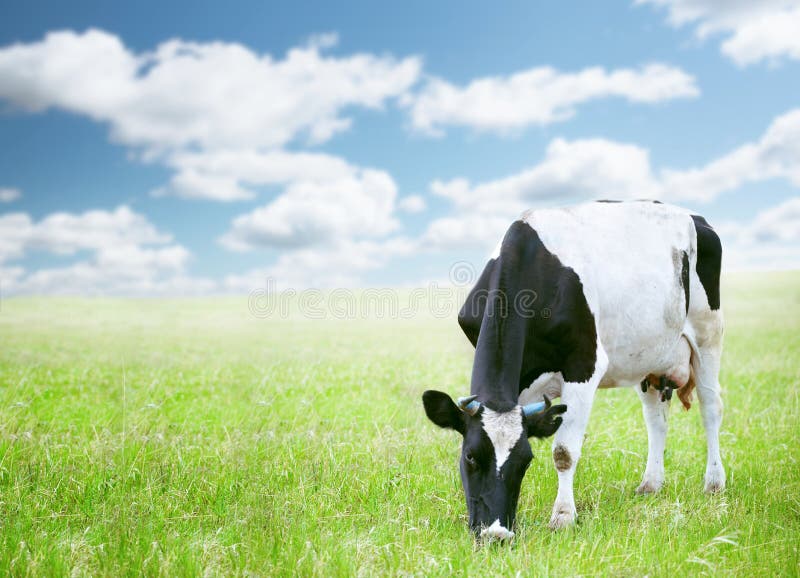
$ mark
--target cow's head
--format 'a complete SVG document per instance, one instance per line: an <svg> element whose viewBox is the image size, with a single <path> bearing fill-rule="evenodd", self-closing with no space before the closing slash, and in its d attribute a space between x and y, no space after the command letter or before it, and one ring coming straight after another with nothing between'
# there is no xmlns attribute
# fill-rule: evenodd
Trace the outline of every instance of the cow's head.
<svg viewBox="0 0 800 578"><path fill-rule="evenodd" d="M508 539L514 536L513 529L521 483L533 456L528 437L546 437L555 433L562 421L560 415L566 411L566 405L552 405L546 397L544 403L516 406L505 411L496 411L477 401L475 396L459 399L457 404L446 393L430 390L423 393L423 401L427 417L440 427L456 430L463 436L460 470L468 510L470 527L477 537Z"/></svg>

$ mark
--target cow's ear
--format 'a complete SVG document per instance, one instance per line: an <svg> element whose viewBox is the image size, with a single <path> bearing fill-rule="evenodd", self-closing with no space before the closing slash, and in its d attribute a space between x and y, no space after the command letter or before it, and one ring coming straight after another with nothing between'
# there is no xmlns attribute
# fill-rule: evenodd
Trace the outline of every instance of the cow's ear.
<svg viewBox="0 0 800 578"><path fill-rule="evenodd" d="M552 405L546 395L544 398L545 408L541 411L532 414L525 417L525 423L528 437L533 437L544 438L553 435L559 428L563 420L561 415L567 411L567 406L563 404L556 405Z"/></svg>
<svg viewBox="0 0 800 578"><path fill-rule="evenodd" d="M453 429L464 435L465 431L465 415L452 400L450 396L442 392L433 390L426 390L423 395L423 402L426 414L431 421L442 428L446 428Z"/></svg>

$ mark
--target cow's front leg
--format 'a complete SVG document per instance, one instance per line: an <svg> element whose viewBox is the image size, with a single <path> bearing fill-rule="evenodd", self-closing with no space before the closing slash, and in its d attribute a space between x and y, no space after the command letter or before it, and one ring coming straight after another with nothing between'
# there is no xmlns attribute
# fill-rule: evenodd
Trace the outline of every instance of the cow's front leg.
<svg viewBox="0 0 800 578"><path fill-rule="evenodd" d="M636 491L639 494L654 493L660 490L664 481L664 454L667 432L667 423L669 408L669 399L663 399L662 392L650 387L645 392L639 391L648 437L648 454L647 463L643 479Z"/></svg>
<svg viewBox="0 0 800 578"><path fill-rule="evenodd" d="M582 445L592 406L595 393L608 363L603 356L602 364L599 359L597 367L603 371L597 371L588 382L578 383L565 382L562 389L561 402L567 405L567 410L563 417L563 423L556 433L553 448L553 459L558 475L558 492L550 521L550 527L554 530L572 525L577 518L573 490L573 483L576 467L581 454Z"/></svg>

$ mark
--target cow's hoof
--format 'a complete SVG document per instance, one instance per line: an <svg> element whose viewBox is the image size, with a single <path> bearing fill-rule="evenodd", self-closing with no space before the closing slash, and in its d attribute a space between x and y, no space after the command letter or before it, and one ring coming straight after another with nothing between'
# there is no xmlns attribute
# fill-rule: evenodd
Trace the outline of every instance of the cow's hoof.
<svg viewBox="0 0 800 578"><path fill-rule="evenodd" d="M574 525L576 518L575 508L567 505L557 505L554 509L549 524L550 530L557 530L570 527Z"/></svg>
<svg viewBox="0 0 800 578"><path fill-rule="evenodd" d="M646 479L636 488L636 494L640 495L653 494L658 493L661 489L663 485L663 481L659 481Z"/></svg>
<svg viewBox="0 0 800 578"><path fill-rule="evenodd" d="M720 466L718 468L707 470L705 477L705 492L711 494L720 492L725 489L726 481L725 470Z"/></svg>

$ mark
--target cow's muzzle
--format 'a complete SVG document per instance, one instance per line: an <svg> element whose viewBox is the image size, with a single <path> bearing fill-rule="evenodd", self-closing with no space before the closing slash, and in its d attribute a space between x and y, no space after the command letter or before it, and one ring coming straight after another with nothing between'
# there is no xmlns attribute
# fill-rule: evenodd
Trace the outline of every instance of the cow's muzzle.
<svg viewBox="0 0 800 578"><path fill-rule="evenodd" d="M480 532L480 537L484 539L502 541L511 541L515 536L514 532L501 525L499 519L496 519L489 527L483 528Z"/></svg>

